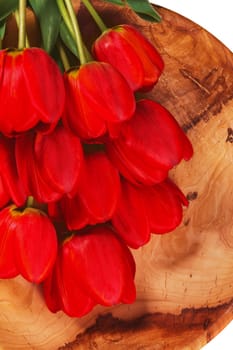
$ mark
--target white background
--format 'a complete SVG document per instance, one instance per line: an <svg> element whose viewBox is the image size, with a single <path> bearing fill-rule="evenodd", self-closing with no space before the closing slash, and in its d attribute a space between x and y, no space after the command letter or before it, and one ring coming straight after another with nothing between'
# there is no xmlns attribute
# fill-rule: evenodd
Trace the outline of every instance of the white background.
<svg viewBox="0 0 233 350"><path fill-rule="evenodd" d="M213 34L229 48L230 48L233 53L233 26L232 15L233 17L232 4L233 4L231 0L219 0L221 1L209 0L150 0L150 2L167 8L179 13L188 18L189 18L203 27Z"/></svg>
<svg viewBox="0 0 233 350"><path fill-rule="evenodd" d="M211 0L152 0L151 3L159 5L172 10L188 18L197 23L214 35L216 37L233 52L233 24L232 15L233 17L232 6L233 2L230 0L223 0L219 1ZM233 321L228 326L201 350L233 350Z"/></svg>

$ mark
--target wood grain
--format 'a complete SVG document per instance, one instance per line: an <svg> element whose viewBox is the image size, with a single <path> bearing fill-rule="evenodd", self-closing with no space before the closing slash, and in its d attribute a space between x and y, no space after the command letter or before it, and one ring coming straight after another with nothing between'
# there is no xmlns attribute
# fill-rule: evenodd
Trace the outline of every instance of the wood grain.
<svg viewBox="0 0 233 350"><path fill-rule="evenodd" d="M170 174L190 200L190 206L185 210L183 221L179 228L171 234L160 236L153 235L151 242L146 246L134 252L137 265L136 283L137 287L137 302L131 306L121 305L114 308L106 308L98 307L90 314L81 319L72 319L62 313L52 314L46 309L39 289L20 278L0 282L0 344L4 350L23 349L54 350L58 349L97 350L113 349L162 350L199 349L214 336L233 319L233 123L233 54L210 34L194 23L177 14L162 8L157 8L164 20L159 24L150 24L140 19L128 9L123 11L119 7L96 1L96 6L108 24L133 23L155 44L165 60L165 72L149 97L166 106L173 114L189 136L194 146L194 158L189 162L183 162ZM82 23L82 30L89 42L99 34L95 26L90 24L90 19L81 5L79 16Z"/></svg>

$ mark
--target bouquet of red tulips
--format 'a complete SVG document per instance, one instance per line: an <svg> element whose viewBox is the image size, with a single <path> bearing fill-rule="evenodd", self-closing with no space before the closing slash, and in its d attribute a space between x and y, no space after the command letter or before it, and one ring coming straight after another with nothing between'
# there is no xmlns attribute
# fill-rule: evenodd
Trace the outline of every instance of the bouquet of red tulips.
<svg viewBox="0 0 233 350"><path fill-rule="evenodd" d="M182 206L187 206L188 202L181 190L168 178L169 171L183 159L189 160L193 152L191 143L169 111L158 103L145 97L155 85L163 71L164 63L158 51L134 26L123 24L108 29L89 0L81 1L101 29L100 35L92 44L92 52L88 51L82 37L78 21L70 0L30 0L8 1L1 13L0 32L3 41L6 22L10 14L16 16L19 28L18 48L1 48L0 53L0 208L0 278L11 278L21 275L30 282L41 284L46 304L53 313L62 310L70 316L80 317L92 310L95 305L111 306L120 303L133 303L136 297L134 280L135 274L135 262L130 248L136 249L149 242L151 233L162 234L173 231L180 223L182 218ZM25 12L29 5L39 19L43 41L42 47L30 47L25 30ZM142 1L156 17L157 15L147 1ZM70 65L70 56L77 61L76 66ZM138 92L143 92L143 98L138 98ZM45 26L51 21L52 30ZM134 4L131 0L127 6Z"/></svg>

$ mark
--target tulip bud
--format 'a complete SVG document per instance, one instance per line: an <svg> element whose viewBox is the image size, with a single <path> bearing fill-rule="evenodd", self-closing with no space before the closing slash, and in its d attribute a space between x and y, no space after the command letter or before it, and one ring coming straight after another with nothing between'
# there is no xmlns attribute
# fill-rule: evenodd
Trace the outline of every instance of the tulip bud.
<svg viewBox="0 0 233 350"><path fill-rule="evenodd" d="M67 258L71 262L67 265L75 264L75 270L83 289L95 300L100 304L108 306L116 304L121 302L132 303L135 298L134 274L135 270L134 268L135 264L132 255L126 246L114 235L113 231L106 226L96 226L86 231L82 234L75 235L73 238L65 243L63 249L67 249Z"/></svg>
<svg viewBox="0 0 233 350"><path fill-rule="evenodd" d="M5 208L0 212L0 229L1 235L0 244L3 249L0 261L4 263L0 265L1 276L4 275L3 267L5 266L6 269L5 274L9 277L14 277L16 273L20 273L24 278L31 282L39 283L45 279L49 274L55 262L57 251L57 240L55 228L45 213L39 210L31 208L27 208L23 210L17 209L17 207L13 205ZM6 243L4 244L4 238Z"/></svg>
<svg viewBox="0 0 233 350"><path fill-rule="evenodd" d="M133 183L151 185L163 181L168 175L168 171L176 165L183 159L187 160L190 159L193 153L192 145L172 115L163 107L159 104L151 100L144 99L137 102L136 112L131 120L127 121L122 129L119 137L107 143L107 152L109 157L113 163L126 178Z"/></svg>
<svg viewBox="0 0 233 350"><path fill-rule="evenodd" d="M62 310L71 317L80 317L91 311L96 304L100 304L109 306L119 303L132 303L135 299L135 286L133 281L135 273L135 264L130 250L116 237L110 228L98 226L78 233L67 238L60 247L56 262L52 272L44 282L43 287L45 300L48 307L53 313Z"/></svg>
<svg viewBox="0 0 233 350"><path fill-rule="evenodd" d="M149 90L154 86L162 72L164 65L163 61L160 55L154 47L137 29L130 25L123 24L107 30L94 42L93 49L93 54L97 60L110 63L113 66L124 76L133 91L140 90Z"/></svg>
<svg viewBox="0 0 233 350"><path fill-rule="evenodd" d="M121 180L122 194L112 218L111 222L117 233L129 247L136 249L144 245L149 241L151 233L160 234L167 233L175 229L181 222L183 214L182 205L187 206L188 202L186 198L179 188L169 179L152 186L136 186L124 179Z"/></svg>
<svg viewBox="0 0 233 350"><path fill-rule="evenodd" d="M58 121L62 114L64 107L65 96L64 87L62 76L56 63L45 51L39 48L26 48L22 50L14 50L6 49L0 51L0 98L1 102L0 117L0 132L6 135L12 135L24 132L36 126L46 130L53 128Z"/></svg>
<svg viewBox="0 0 233 350"><path fill-rule="evenodd" d="M60 308L67 313L73 316L81 316L91 310L95 304L99 304L108 306L123 302L126 303L132 303L135 299L135 287L134 283L135 265L133 257L130 251L124 243L118 239L111 229L106 226L97 226L74 234L63 242L59 252L53 273L44 284L44 290L45 298L49 308L55 312ZM54 299L51 295L55 295Z"/></svg>
<svg viewBox="0 0 233 350"><path fill-rule="evenodd" d="M66 105L63 119L64 123L82 139L89 139L96 138L106 133L108 127L108 123L117 125L122 122L132 117L135 109L135 103L134 96L128 84L119 72L108 63L98 62L90 62L83 65L78 69L72 69L64 74L64 78L66 93Z"/></svg>

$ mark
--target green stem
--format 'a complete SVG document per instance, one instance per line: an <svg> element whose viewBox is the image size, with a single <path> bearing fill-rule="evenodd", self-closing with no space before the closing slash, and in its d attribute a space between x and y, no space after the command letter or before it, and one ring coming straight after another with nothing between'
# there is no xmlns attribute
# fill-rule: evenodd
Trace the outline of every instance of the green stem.
<svg viewBox="0 0 233 350"><path fill-rule="evenodd" d="M67 55L61 42L59 41L57 44L58 51L63 65L65 71L67 71L70 67L70 65Z"/></svg>
<svg viewBox="0 0 233 350"><path fill-rule="evenodd" d="M57 0L57 4L60 12L64 21L66 26L68 29L70 33L73 37L75 36L74 33L73 27L70 21L70 18L68 12L67 14L67 10L64 4L63 0Z"/></svg>
<svg viewBox="0 0 233 350"><path fill-rule="evenodd" d="M81 64L85 64L87 61L87 59L85 55L85 52L82 40L82 38L78 22L72 4L70 0L64 0L64 2L66 6L68 14L69 14L70 20L71 23L73 28L76 42L79 55L80 62Z"/></svg>
<svg viewBox="0 0 233 350"><path fill-rule="evenodd" d="M57 0L57 4L65 24L73 39L76 41L76 37L75 34L72 24L70 20L69 14L68 14L66 6L64 4L63 0ZM82 46L84 53L85 57L85 61L92 61L93 59L93 58L83 42L82 41ZM78 53L79 55L79 52Z"/></svg>
<svg viewBox="0 0 233 350"><path fill-rule="evenodd" d="M93 61L93 58L89 51L85 45L83 45L83 47L85 54L86 59L88 62Z"/></svg>
<svg viewBox="0 0 233 350"><path fill-rule="evenodd" d="M16 22L16 23L19 29L19 12L17 9L14 13L15 18ZM30 45L26 31L25 29L25 40L26 44L25 42L25 47L28 47L26 48L30 47Z"/></svg>
<svg viewBox="0 0 233 350"><path fill-rule="evenodd" d="M33 207L34 203L34 199L33 196L29 196L27 199L27 203L26 206L29 207Z"/></svg>
<svg viewBox="0 0 233 350"><path fill-rule="evenodd" d="M98 13L95 9L92 4L89 0L82 0L83 3L94 20L101 31L102 32L104 32L107 28L107 27Z"/></svg>
<svg viewBox="0 0 233 350"><path fill-rule="evenodd" d="M19 0L19 25L18 42L18 47L19 49L23 49L25 47L26 39L26 0Z"/></svg>

